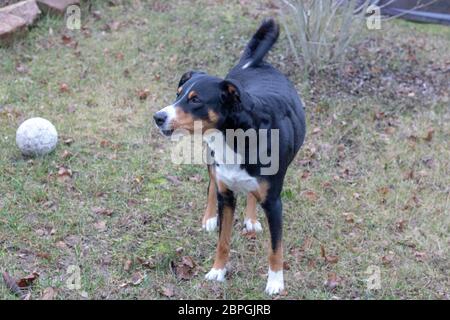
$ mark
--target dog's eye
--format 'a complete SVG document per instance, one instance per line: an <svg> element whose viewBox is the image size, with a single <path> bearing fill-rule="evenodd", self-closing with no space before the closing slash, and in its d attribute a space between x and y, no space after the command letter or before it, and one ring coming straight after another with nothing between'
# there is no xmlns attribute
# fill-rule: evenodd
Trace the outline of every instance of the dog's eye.
<svg viewBox="0 0 450 320"><path fill-rule="evenodd" d="M200 99L196 96L193 96L190 100L190 102L195 103L201 103Z"/></svg>

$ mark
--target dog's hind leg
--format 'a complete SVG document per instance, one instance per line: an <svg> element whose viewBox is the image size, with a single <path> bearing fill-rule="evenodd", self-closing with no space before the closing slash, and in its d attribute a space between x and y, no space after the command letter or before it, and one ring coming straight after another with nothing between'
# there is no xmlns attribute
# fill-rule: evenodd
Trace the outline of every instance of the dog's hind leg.
<svg viewBox="0 0 450 320"><path fill-rule="evenodd" d="M231 238L236 201L233 192L225 187L218 185L218 191L219 225L219 240L217 246L215 260L212 268L209 273L206 274L205 278L209 280L224 281L225 279L226 270L225 266L229 258Z"/></svg>
<svg viewBox="0 0 450 320"><path fill-rule="evenodd" d="M275 199L267 199L262 205L267 217L271 238L269 248L269 264L268 279L265 291L271 295L281 293L284 289L283 266L282 230L282 205L281 198L279 197Z"/></svg>
<svg viewBox="0 0 450 320"><path fill-rule="evenodd" d="M208 187L207 200L207 205L202 221L202 228L209 232L213 232L217 227L217 197L216 184L214 172L214 168L208 164L208 170L210 179Z"/></svg>
<svg viewBox="0 0 450 320"><path fill-rule="evenodd" d="M257 209L256 205L257 201L256 197L251 193L247 193L247 201L245 211L245 217L244 221L245 231L250 232L254 231L255 232L261 232L262 228L261 224L257 219Z"/></svg>

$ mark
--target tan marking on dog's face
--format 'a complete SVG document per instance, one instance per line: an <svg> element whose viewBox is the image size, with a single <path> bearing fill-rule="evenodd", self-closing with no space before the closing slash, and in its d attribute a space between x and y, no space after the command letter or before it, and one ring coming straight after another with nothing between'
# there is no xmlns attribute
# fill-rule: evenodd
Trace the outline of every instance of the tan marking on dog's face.
<svg viewBox="0 0 450 320"><path fill-rule="evenodd" d="M217 113L210 109L208 112L208 119L204 120L202 120L202 133L203 133L207 130L215 128L219 118L219 116Z"/></svg>
<svg viewBox="0 0 450 320"><path fill-rule="evenodd" d="M182 92L183 88L183 86L181 86L177 89L177 93L180 94Z"/></svg>
<svg viewBox="0 0 450 320"><path fill-rule="evenodd" d="M197 96L197 93L194 91L190 91L188 95L188 99L192 99L193 97Z"/></svg>
<svg viewBox="0 0 450 320"><path fill-rule="evenodd" d="M269 242L269 262L270 270L275 272L280 271L283 269L283 255L282 242L280 241L277 245L275 249L276 250L273 250L271 245Z"/></svg>
<svg viewBox="0 0 450 320"><path fill-rule="evenodd" d="M270 188L270 184L265 180L261 180L259 183L258 189L251 193L255 196L259 203L263 203L265 200L267 196L268 192Z"/></svg>
<svg viewBox="0 0 450 320"><path fill-rule="evenodd" d="M183 129L187 130L192 133L193 131L194 133L194 120L193 116L189 113L184 112L181 108L177 107L175 109L175 117L172 122L172 127L174 130L179 129Z"/></svg>

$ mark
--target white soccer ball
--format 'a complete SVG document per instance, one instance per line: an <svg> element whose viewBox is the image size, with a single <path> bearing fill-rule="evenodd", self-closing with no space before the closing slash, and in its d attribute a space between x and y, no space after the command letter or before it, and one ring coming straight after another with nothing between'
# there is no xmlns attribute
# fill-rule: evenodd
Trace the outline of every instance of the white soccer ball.
<svg viewBox="0 0 450 320"><path fill-rule="evenodd" d="M42 156L49 153L55 149L58 139L58 135L56 130L52 123L45 119L37 117L36 118L32 118L25 121L20 125L16 133L16 144L24 156Z"/></svg>

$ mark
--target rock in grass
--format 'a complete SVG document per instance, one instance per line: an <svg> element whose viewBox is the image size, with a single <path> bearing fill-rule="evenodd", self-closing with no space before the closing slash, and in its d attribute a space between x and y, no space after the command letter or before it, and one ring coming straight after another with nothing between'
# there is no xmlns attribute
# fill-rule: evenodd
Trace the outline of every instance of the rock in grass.
<svg viewBox="0 0 450 320"><path fill-rule="evenodd" d="M5 13L0 13L0 44L4 44L8 43L13 40L15 36L21 35L26 28L26 20L20 17L11 14Z"/></svg>
<svg viewBox="0 0 450 320"><path fill-rule="evenodd" d="M5 13L13 15L21 18L25 20L28 26L32 25L38 18L41 12L38 7L35 0L25 0L5 7L0 9L0 13Z"/></svg>
<svg viewBox="0 0 450 320"><path fill-rule="evenodd" d="M39 7L42 11L47 12L58 15L65 15L67 7L71 5L79 5L81 1L77 0L37 0Z"/></svg>

